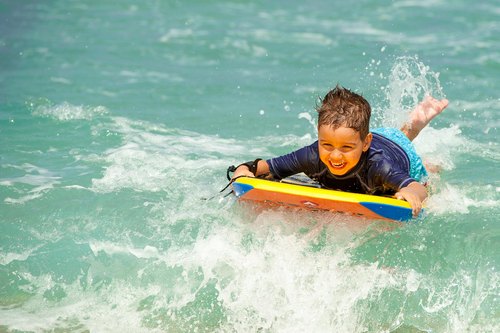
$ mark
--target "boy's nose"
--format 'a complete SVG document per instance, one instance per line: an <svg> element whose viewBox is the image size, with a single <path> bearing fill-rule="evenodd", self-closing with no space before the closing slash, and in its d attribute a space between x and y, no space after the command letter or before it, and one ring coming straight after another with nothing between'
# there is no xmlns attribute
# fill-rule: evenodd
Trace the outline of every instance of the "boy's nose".
<svg viewBox="0 0 500 333"><path fill-rule="evenodd" d="M339 150L335 149L331 151L330 156L331 159L340 159L342 158L342 154Z"/></svg>

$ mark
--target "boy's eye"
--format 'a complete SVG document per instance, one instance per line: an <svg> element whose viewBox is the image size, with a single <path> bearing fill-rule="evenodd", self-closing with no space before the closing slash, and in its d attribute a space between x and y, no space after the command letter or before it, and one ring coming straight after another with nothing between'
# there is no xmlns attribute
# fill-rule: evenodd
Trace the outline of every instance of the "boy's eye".
<svg viewBox="0 0 500 333"><path fill-rule="evenodd" d="M331 151L335 149L334 145L329 143L322 143L322 147L326 150ZM338 149L343 152L347 152L352 150L354 147L350 145L345 145L338 148Z"/></svg>

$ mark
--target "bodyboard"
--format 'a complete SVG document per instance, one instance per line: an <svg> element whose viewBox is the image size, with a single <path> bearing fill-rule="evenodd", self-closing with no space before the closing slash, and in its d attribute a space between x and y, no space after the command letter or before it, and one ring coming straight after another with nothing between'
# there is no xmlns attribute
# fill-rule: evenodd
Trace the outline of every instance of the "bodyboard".
<svg viewBox="0 0 500 333"><path fill-rule="evenodd" d="M370 219L380 219L398 221L408 221L412 219L412 209L408 202L390 197L353 193L320 188L316 185L310 182L303 182L299 179L295 179L279 181L275 181L257 178L243 177L238 177L232 184L234 192L238 199L244 201L250 201L311 210L324 210L344 213L357 216L361 216Z"/></svg>

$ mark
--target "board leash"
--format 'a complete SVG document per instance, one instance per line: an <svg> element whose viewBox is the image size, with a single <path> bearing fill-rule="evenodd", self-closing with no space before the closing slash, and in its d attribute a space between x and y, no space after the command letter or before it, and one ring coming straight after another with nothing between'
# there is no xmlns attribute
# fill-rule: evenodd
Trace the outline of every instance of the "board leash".
<svg viewBox="0 0 500 333"><path fill-rule="evenodd" d="M232 165L227 168L226 176L229 182L216 194L208 198L201 198L201 200L208 201L213 199L223 194L235 180L239 178L245 176L240 176L233 178L230 177L230 173L234 173L239 166L236 166ZM223 199L235 192L232 189L231 191L223 195Z"/></svg>
<svg viewBox="0 0 500 333"><path fill-rule="evenodd" d="M257 169L257 166L258 162L262 159L257 159L254 161L246 162L241 164L237 166L232 165L228 167L226 172L226 176L229 182L228 181L227 185L216 194L208 198L201 198L201 200L208 201L213 199L219 196L228 189L231 184L236 180L242 177L248 177L243 175L232 178L229 173L234 173L238 167L245 164L254 175ZM223 195L223 199L224 198L230 195L235 192L232 189L231 191ZM257 178L261 178L265 179L270 174L265 174L261 175L256 177Z"/></svg>

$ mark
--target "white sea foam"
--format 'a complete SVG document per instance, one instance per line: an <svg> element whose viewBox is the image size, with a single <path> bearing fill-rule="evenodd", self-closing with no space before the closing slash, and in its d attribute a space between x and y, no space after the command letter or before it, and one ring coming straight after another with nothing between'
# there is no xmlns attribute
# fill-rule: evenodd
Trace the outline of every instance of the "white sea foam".
<svg viewBox="0 0 500 333"><path fill-rule="evenodd" d="M334 45L335 43L332 39L323 34L319 33L303 32L299 33L293 33L292 36L295 42L303 44L314 44L323 46L327 46Z"/></svg>
<svg viewBox="0 0 500 333"><path fill-rule="evenodd" d="M253 29L255 30L233 32L233 35L242 37L244 41L254 40L257 42L289 42L314 45L327 46L335 45L337 42L322 33L302 31L304 32L285 33L278 31L273 31L265 29Z"/></svg>
<svg viewBox="0 0 500 333"><path fill-rule="evenodd" d="M72 84L71 80L61 77L52 77L49 79L53 82L59 83L63 84L68 85Z"/></svg>
<svg viewBox="0 0 500 333"><path fill-rule="evenodd" d="M428 290L434 290L422 304L426 311L442 314L447 313L458 304L453 295L470 293L465 285L464 290L454 289L450 292L437 290L436 281L414 270L390 269L379 267L378 263L366 264L353 264L347 250L357 245L348 241L330 240L336 248L327 248L317 254L308 250L310 238L297 232L297 220L287 222L287 216L275 211L265 211L250 224L242 225L243 230L218 226L207 236L200 238L190 247L171 250L160 259L165 265L183 267L183 279L178 280L174 297L170 294L169 302L163 293L157 294L156 310L166 308L172 321L176 320L175 314L196 300L198 292L212 281L217 281L218 300L224 309L227 319L221 329L231 331L254 331L260 329L281 332L325 331L336 330L363 331L364 318L357 316L362 302L375 302L385 290L400 290L405 298L416 299ZM444 321L431 327L469 327L470 323L463 320L452 325ZM192 275L197 271L201 280L193 284ZM331 237L336 237L334 228L325 233ZM477 309L467 307L470 313L476 313ZM481 298L488 294L486 290L480 293ZM321 229L326 225L317 225Z"/></svg>
<svg viewBox="0 0 500 333"><path fill-rule="evenodd" d="M465 138L461 136L461 132L458 126L451 126L447 128L437 129L427 126L413 142L417 151L422 157L424 161L440 167L446 170L450 170L454 168L455 164L454 161L460 153L464 153L468 148L469 142Z"/></svg>
<svg viewBox="0 0 500 333"><path fill-rule="evenodd" d="M28 259L34 251L43 246L42 244L41 244L34 247L21 252L0 252L0 265L7 265L14 261L24 261Z"/></svg>
<svg viewBox="0 0 500 333"><path fill-rule="evenodd" d="M185 39L185 38L193 36L194 34L193 30L189 28L185 29L178 29L174 28L172 29L171 29L166 33L160 37L159 41L163 43L167 43L173 40L178 39Z"/></svg>
<svg viewBox="0 0 500 333"><path fill-rule="evenodd" d="M92 180L92 190L100 192L110 192L124 188L128 188L138 191L151 191L155 192L166 190L181 194L178 187L192 185L195 179L204 178L212 170L224 170L235 161L246 159L250 156L265 156L270 154L260 147L249 148L233 140L201 135L197 133L186 131L172 130L162 126L140 121L133 121L125 118L115 117L111 125L114 132L120 133L123 137L123 143L120 147L107 150L99 159L106 164L103 176ZM99 132L100 128L93 131Z"/></svg>
<svg viewBox="0 0 500 333"><path fill-rule="evenodd" d="M474 326L474 317L487 297L491 297L498 287L498 274L481 273L473 279L468 271L459 271L449 278L441 281L411 269L385 268L376 263L353 263L348 252L358 245L348 241L349 237L339 242L331 226L326 234L335 239L320 252L310 251L310 239L296 230L301 226L294 225L277 212L265 211L252 223L247 222L230 226L215 225L209 234L199 238L190 246L162 251L151 245L141 248L104 241L91 241L90 246L95 257L104 252L110 256L125 254L141 259L154 259L142 267L137 261L128 268L127 278L100 262L91 260L88 272L71 283L62 283L52 275L21 273L24 280L29 281L26 291L35 290L40 291L20 306L2 309L2 324L12 329L28 331L40 331L57 328L63 330L77 327L81 330L119 330L139 332L171 331L176 329L193 331L208 326L202 317L206 308L222 307L225 319L217 323L216 330L242 332L268 330L273 332L338 331L363 332L367 321L358 311L369 311L363 304L375 304L387 290L400 294L409 302L419 301L421 310L438 317L429 327L446 332L465 331ZM217 293L210 300L204 291L209 285L213 285ZM53 290L58 290L63 297L54 301L46 297ZM193 317L186 315L194 305L199 316ZM419 324L413 317L401 318L402 322ZM394 318L392 325L398 326L399 318ZM212 304L199 304L200 299ZM137 273L138 280L129 279ZM289 227L295 230L285 231ZM108 282L102 282L104 276ZM109 321L111 315L115 320Z"/></svg>
<svg viewBox="0 0 500 333"><path fill-rule="evenodd" d="M399 1L392 4L395 8L416 7L431 8L433 7L446 5L446 2L445 2L441 0L427 0L421 1L407 0L405 1Z"/></svg>
<svg viewBox="0 0 500 333"><path fill-rule="evenodd" d="M18 198L8 197L3 201L10 204L23 204L28 201L38 198L51 189L60 182L61 177L46 169L27 163L23 164L18 166L14 165L4 165L1 167L16 169L24 173L24 175L18 177L2 178L0 182L0 186L5 186L12 187L18 184L22 184L30 186L31 188L20 193L22 193Z"/></svg>
<svg viewBox="0 0 500 333"><path fill-rule="evenodd" d="M29 163L25 163L19 166L15 165L4 165L1 167L16 169L26 173L25 175L19 177L9 178L4 178L0 181L0 185L8 186L12 186L16 184L25 184L35 186L45 185L54 181L61 178L57 176L52 172L44 168L39 167Z"/></svg>
<svg viewBox="0 0 500 333"><path fill-rule="evenodd" d="M481 128L484 134L488 134L492 130L497 130L500 126L500 118L497 116L500 111L500 99L488 99L486 100L477 101L459 100L453 101L454 122L458 124L462 127L468 127L477 129ZM492 138L493 141L498 141L496 138Z"/></svg>
<svg viewBox="0 0 500 333"><path fill-rule="evenodd" d="M452 214L456 213L465 214L469 213L469 209L473 207L478 208L496 208L500 207L500 201L496 192L493 186L480 186L458 187L458 186L445 183L438 186L436 186L436 193L433 193L429 198L427 202L427 208L432 212L436 214Z"/></svg>
<svg viewBox="0 0 500 333"><path fill-rule="evenodd" d="M318 88L320 87L312 86L296 85L294 88L294 93L298 95L307 94L311 95L315 94L319 94L317 93L321 91L324 89Z"/></svg>
<svg viewBox="0 0 500 333"><path fill-rule="evenodd" d="M153 246L148 245L143 248L135 248L137 247L119 245L112 242L92 241L89 242L89 246L95 256L97 256L101 251L106 253L107 255L122 254L130 254L139 259L159 258L159 252L157 248Z"/></svg>
<svg viewBox="0 0 500 333"><path fill-rule="evenodd" d="M366 22L362 22L358 21L354 22L341 21L336 23L341 31L347 34L352 34L373 36L377 36L382 39L386 42L396 42L400 41L405 37L400 34L392 33L386 30L376 28L371 24Z"/></svg>
<svg viewBox="0 0 500 333"><path fill-rule="evenodd" d="M495 272L485 272L483 269L472 276L470 272L459 270L448 279L447 283L442 285L433 281L425 281L426 279L421 283L421 288L426 291L427 297L422 298L420 302L421 308L426 312L432 314L447 312L447 319L443 321L442 330L448 332L490 332L489 330L484 330L484 325L477 325L477 315L487 298L495 297L497 291L500 286L499 279L500 275ZM496 332L500 326L498 322L489 322L492 332Z"/></svg>
<svg viewBox="0 0 500 333"><path fill-rule="evenodd" d="M213 279L218 281L219 297L225 309L228 319L224 329L239 331L252 331L260 329L272 329L278 332L321 331L333 328L355 330L358 320L354 305L361 300L377 295L381 290L395 283L389 272L378 268L376 264L370 265L350 265L348 257L343 250L332 253L315 255L306 253L306 248L310 245L294 233L283 234L277 229L268 226L274 222L268 219L282 219L279 214L265 214L266 223L262 225L254 243L241 247L241 233L233 229L223 228L203 239L198 239L192 248L169 252L165 259L167 265L181 265L185 271L195 271L201 268L203 279L199 286L203 286ZM186 294L182 287L176 302L162 305L170 307L174 310L186 306L193 301L195 295L191 293Z"/></svg>
<svg viewBox="0 0 500 333"><path fill-rule="evenodd" d="M161 330L144 327L142 323L143 318L141 312L136 310L138 305L136 301L158 292L159 288L155 286L150 288L135 288L125 283L115 281L112 286L105 287L99 292L88 292L82 290L78 281L68 285L56 283L50 275L42 275L37 277L27 277L36 288L42 292L26 301L22 307L17 307L2 310L2 324L14 330L27 331L43 331L50 330L73 331L115 331L126 332L132 330L136 332L160 332ZM44 291L50 291L56 284L67 296L62 301L52 302L41 296ZM114 320L109 320L110 316Z"/></svg>
<svg viewBox="0 0 500 333"><path fill-rule="evenodd" d="M264 47L249 43L248 41L239 39L238 40L234 40L226 38L222 46L223 48L227 48L229 46L234 48L251 54L256 57L263 57L267 55L268 51Z"/></svg>
<svg viewBox="0 0 500 333"><path fill-rule="evenodd" d="M443 172L454 170L458 159L465 154L471 154L483 158L490 158L496 160L500 160L500 156L496 150L492 147L485 146L463 136L458 126L454 125L447 128L437 129L427 126L414 141L417 152L422 156L425 164L426 162L443 170ZM431 195L427 201L427 209L434 214L467 214L472 207L494 208L500 206L494 185L478 185L460 186L442 181L439 173L435 174L430 173L430 183L432 188Z"/></svg>
<svg viewBox="0 0 500 333"><path fill-rule="evenodd" d="M144 73L140 71L121 70L119 74L120 75L127 78L129 83L136 82L139 80L145 80L156 83L165 81L174 82L183 82L184 80L182 77L176 74L163 72L153 71L149 71Z"/></svg>
<svg viewBox="0 0 500 333"><path fill-rule="evenodd" d="M453 103L457 105L458 109L456 112L461 112L461 110L465 111L476 112L480 112L481 114L484 112L488 113L493 112L500 110L500 99L496 98L497 99L489 99L476 101L464 100L455 100Z"/></svg>
<svg viewBox="0 0 500 333"><path fill-rule="evenodd" d="M94 107L86 106L76 106L71 104L67 102L62 103L57 105L43 105L35 107L33 103L34 108L33 115L38 116L47 117L55 119L62 121L79 120L89 120L94 118L94 117L103 115L108 113L108 111L105 107L101 106Z"/></svg>

